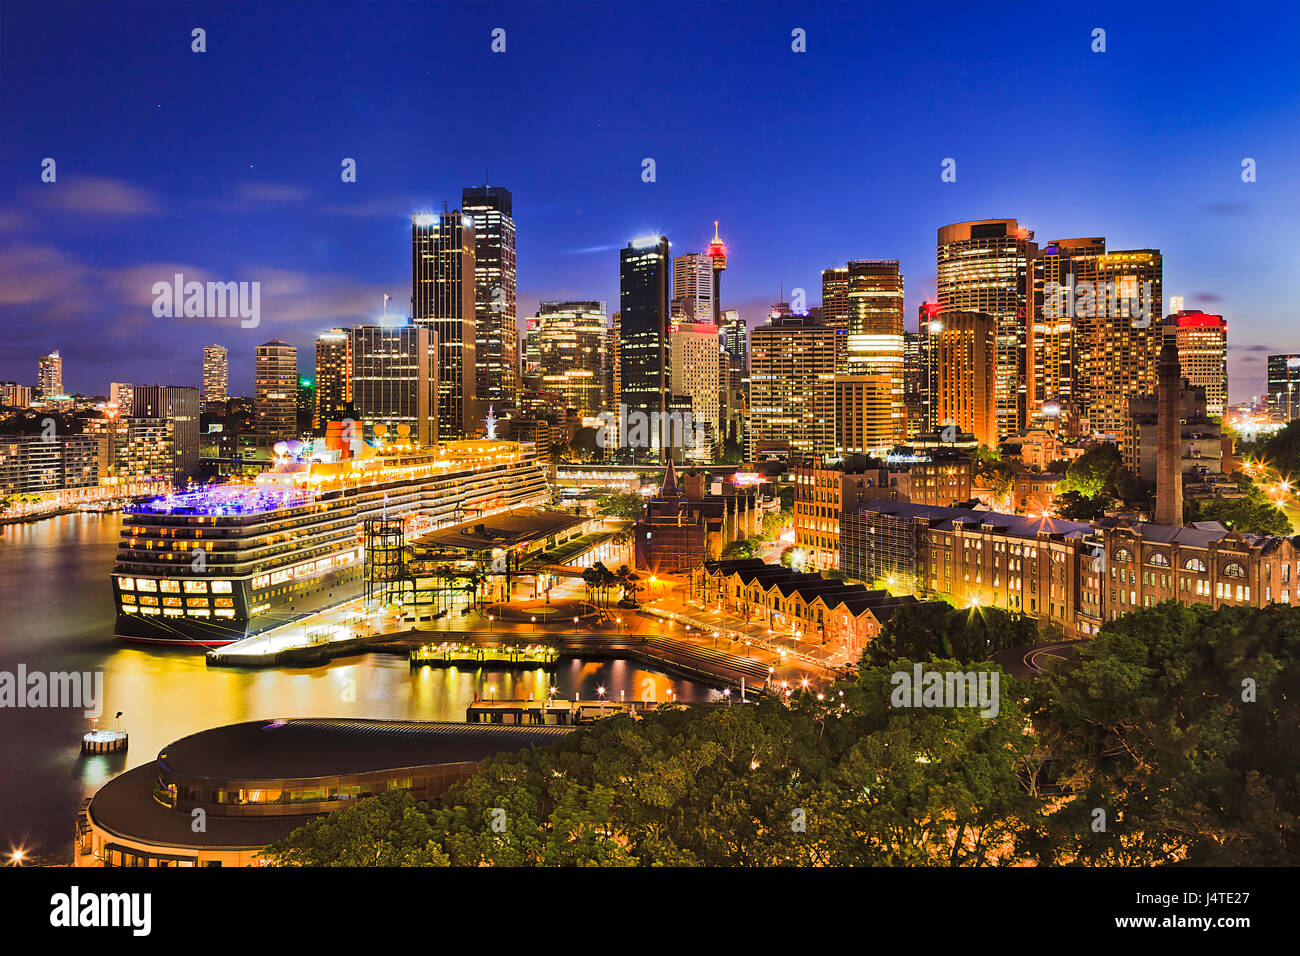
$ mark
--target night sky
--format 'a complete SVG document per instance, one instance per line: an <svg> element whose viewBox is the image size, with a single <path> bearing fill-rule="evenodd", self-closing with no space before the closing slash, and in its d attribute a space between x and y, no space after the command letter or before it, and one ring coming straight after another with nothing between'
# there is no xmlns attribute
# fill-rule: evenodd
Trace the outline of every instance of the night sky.
<svg viewBox="0 0 1300 956"><path fill-rule="evenodd" d="M396 4L120 5L0 4L0 378L34 384L38 352L61 349L67 390L103 394L111 380L199 385L202 345L215 342L230 347L232 391L251 392L254 346L275 336L300 346L300 370L311 371L314 333L332 325L373 321L386 291L403 311L410 297L410 213L458 206L461 187L489 181L513 190L518 233L519 316L531 315L541 299L602 299L617 308L619 247L646 232L668 235L675 254L704 250L717 218L730 251L722 302L756 323L784 284L820 301L820 270L852 258L900 258L906 279L908 328L920 301L934 296L936 227L965 219L1016 217L1043 243L1052 238L1105 235L1110 249L1157 247L1164 253L1165 294L1228 318L1232 401L1262 392L1265 353L1300 349L1300 312L1295 291L1300 209L1300 77L1293 56L1300 18L1294 3L1235 10L1207 5L949 4L546 4ZM262 282L262 324L254 330L211 319L155 319L151 286L178 271L188 279ZM192 27L207 29L207 53L190 52ZM342 158L357 159L358 182L340 182ZM939 181L944 157L957 159L957 183ZM1091 53L1093 27L1106 28L1107 53ZM791 29L807 30L807 53L791 52ZM1241 182L1242 158L1257 160L1258 182ZM40 182L43 158L57 160L57 183ZM657 183L641 182L642 158L656 159ZM506 53L490 52L493 28L506 29Z"/></svg>

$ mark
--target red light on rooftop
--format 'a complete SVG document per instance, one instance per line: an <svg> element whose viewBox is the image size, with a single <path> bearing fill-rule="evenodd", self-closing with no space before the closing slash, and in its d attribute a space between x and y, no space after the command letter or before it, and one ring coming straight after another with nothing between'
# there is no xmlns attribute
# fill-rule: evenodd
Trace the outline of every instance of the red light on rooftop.
<svg viewBox="0 0 1300 956"><path fill-rule="evenodd" d="M942 306L938 303L922 303L927 315L932 316L940 314L942 311Z"/></svg>

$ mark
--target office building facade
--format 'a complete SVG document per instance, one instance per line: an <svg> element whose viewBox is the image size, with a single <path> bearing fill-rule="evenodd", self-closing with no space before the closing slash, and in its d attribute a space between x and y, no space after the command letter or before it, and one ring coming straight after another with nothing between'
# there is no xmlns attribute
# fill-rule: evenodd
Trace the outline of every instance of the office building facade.
<svg viewBox="0 0 1300 956"><path fill-rule="evenodd" d="M492 407L499 418L515 407L520 386L517 323L516 226L513 216L511 191L503 186L486 186L462 189L462 212L473 220L475 236L475 260L474 264L476 396L481 409Z"/></svg>
<svg viewBox="0 0 1300 956"><path fill-rule="evenodd" d="M362 326L348 330L351 359L351 400L359 419L365 426L384 425L394 434L396 425L410 425L412 439L422 446L431 447L440 441L440 422L437 414L438 390L438 359L441 354L434 331L426 326Z"/></svg>
<svg viewBox="0 0 1300 956"><path fill-rule="evenodd" d="M334 328L318 334L316 339L314 404L312 426L314 430L323 429L330 421L340 421L353 416L352 337L348 329Z"/></svg>
<svg viewBox="0 0 1300 956"><path fill-rule="evenodd" d="M561 395L566 408L573 408L580 417L596 416L607 407L606 385L610 358L608 354L609 333L605 303L600 301L540 302L537 318L537 357L543 390Z"/></svg>
<svg viewBox="0 0 1300 956"><path fill-rule="evenodd" d="M204 346L203 357L203 403L224 403L229 399L228 376L228 349L219 345Z"/></svg>
<svg viewBox="0 0 1300 956"><path fill-rule="evenodd" d="M255 357L255 434L259 447L269 448L279 441L297 437L297 393L299 381L296 348L280 340L271 340L257 347Z"/></svg>
<svg viewBox="0 0 1300 956"><path fill-rule="evenodd" d="M1026 421L1028 376L1027 356L1031 308L1031 263L1037 251L1032 232L1019 226L1015 219L962 222L939 228L937 242L937 300L943 312L977 312L992 316L995 328L995 416L998 437L1019 431Z"/></svg>
<svg viewBox="0 0 1300 956"><path fill-rule="evenodd" d="M644 458L651 449L657 450L660 461L664 461L668 386L667 325L670 312L671 264L669 244L665 236L636 239L620 252L620 384L622 405L628 414L643 415L648 423L655 415L661 427L649 429L650 449L631 449L635 457Z"/></svg>
<svg viewBox="0 0 1300 956"><path fill-rule="evenodd" d="M413 288L412 301L412 324L432 330L437 350L437 431L440 442L472 437L478 428L480 415L477 407L476 308L476 233L472 217L459 211L418 215L412 217Z"/></svg>

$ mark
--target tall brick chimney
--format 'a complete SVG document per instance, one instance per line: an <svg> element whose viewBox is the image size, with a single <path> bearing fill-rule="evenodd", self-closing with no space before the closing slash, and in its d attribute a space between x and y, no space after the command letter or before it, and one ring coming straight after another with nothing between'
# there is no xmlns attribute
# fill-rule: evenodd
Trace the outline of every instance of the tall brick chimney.
<svg viewBox="0 0 1300 956"><path fill-rule="evenodd" d="M1175 336L1166 332L1158 363L1157 405L1158 413L1157 473L1155 523L1179 527L1183 526L1183 492L1181 466L1182 454L1181 446L1180 393L1182 378Z"/></svg>

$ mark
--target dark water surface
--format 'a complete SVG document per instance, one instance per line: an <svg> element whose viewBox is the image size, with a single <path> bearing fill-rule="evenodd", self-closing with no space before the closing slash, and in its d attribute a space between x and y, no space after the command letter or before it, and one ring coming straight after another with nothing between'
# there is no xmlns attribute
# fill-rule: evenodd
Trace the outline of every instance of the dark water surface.
<svg viewBox="0 0 1300 956"><path fill-rule="evenodd" d="M462 721L473 696L495 685L495 698L546 697L553 679L559 698L595 699L597 686L605 686L611 699L642 697L647 690L662 701L670 687L684 701L708 699L710 688L622 661L563 661L552 676L541 670L522 672L424 669L412 672L404 659L385 655L354 656L325 667L297 670L207 669L201 650L143 648L112 638L114 613L109 577L117 546L121 516L75 514L0 529L0 671L16 674L20 663L30 672L104 672L103 726L114 726L113 715L122 710L121 726L131 734L127 755L81 757L78 743L91 724L80 709L0 708L0 856L19 846L46 862L70 862L74 821L81 799L123 770L151 761L164 746L187 734L228 723L278 717L350 717Z"/></svg>

